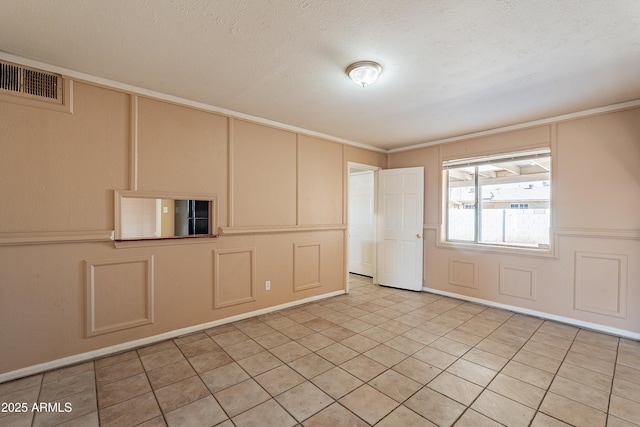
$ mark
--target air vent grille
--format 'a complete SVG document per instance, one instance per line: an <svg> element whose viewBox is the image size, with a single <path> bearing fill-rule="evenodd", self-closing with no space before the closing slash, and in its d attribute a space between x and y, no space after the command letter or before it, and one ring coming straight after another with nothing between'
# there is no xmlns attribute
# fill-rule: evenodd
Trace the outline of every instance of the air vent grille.
<svg viewBox="0 0 640 427"><path fill-rule="evenodd" d="M21 94L58 103L62 103L61 88L63 78L59 75L4 62L0 62L0 90L7 91L16 94Z"/></svg>

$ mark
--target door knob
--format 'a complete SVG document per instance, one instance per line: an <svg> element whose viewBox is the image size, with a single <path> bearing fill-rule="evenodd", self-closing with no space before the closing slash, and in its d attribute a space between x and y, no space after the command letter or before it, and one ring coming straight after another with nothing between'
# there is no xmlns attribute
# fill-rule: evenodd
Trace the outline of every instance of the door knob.
<svg viewBox="0 0 640 427"><path fill-rule="evenodd" d="M421 238L421 234L416 234L417 239L418 238Z"/></svg>

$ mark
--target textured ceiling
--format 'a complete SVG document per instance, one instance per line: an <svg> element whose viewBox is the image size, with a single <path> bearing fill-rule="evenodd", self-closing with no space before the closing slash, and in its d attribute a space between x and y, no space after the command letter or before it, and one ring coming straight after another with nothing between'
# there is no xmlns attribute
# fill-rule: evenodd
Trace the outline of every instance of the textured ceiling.
<svg viewBox="0 0 640 427"><path fill-rule="evenodd" d="M335 0L151 0L3 0L0 15L0 51L337 137L382 148L396 148L589 109L640 98L640 0L458 0L454 1L398 0L339 1ZM377 83L364 89L354 85L343 72L352 61L375 60L385 69Z"/></svg>

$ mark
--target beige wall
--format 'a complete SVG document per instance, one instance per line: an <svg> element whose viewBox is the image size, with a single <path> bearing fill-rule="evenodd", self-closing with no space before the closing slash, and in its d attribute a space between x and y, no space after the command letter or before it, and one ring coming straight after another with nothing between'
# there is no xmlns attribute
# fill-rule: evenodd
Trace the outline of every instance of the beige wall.
<svg viewBox="0 0 640 427"><path fill-rule="evenodd" d="M345 289L345 172L347 160L383 166L387 155L200 110L75 82L74 114L0 102L0 195L0 374L224 318ZM129 190L217 195L217 222L224 233L216 239L161 242L151 245L121 244L117 249L108 237L114 228L114 190ZM271 291L265 291L264 281L271 280Z"/></svg>
<svg viewBox="0 0 640 427"><path fill-rule="evenodd" d="M232 142L232 175L234 192L231 198L232 205L231 226L267 226L271 225L288 226L296 225L296 172L297 168L296 157L297 146L295 133L239 120L232 120L233 137Z"/></svg>
<svg viewBox="0 0 640 427"><path fill-rule="evenodd" d="M640 108L636 108L462 141L389 154L390 167L425 166L425 233L424 286L436 290L548 314L579 322L587 322L640 337L640 154ZM539 257L526 252L492 250L486 247L474 250L441 243L442 207L442 160L533 148L550 145L552 152L552 214L554 253Z"/></svg>
<svg viewBox="0 0 640 427"><path fill-rule="evenodd" d="M0 156L0 170L2 174L0 181L0 193L4 202L0 203L1 233L113 229L113 196L111 188L127 188L129 175L129 98L126 94L78 84L75 88L75 114L70 114L0 102L0 141L2 152Z"/></svg>
<svg viewBox="0 0 640 427"><path fill-rule="evenodd" d="M0 101L0 192L3 202L0 206L0 375L23 368L265 308L345 290L346 162L353 162L383 167L425 166L425 287L528 309L640 334L640 250L639 246L640 214L640 109L633 109L410 151L387 154L191 108L76 82L73 115ZM491 153L512 147L529 148L552 146L553 168L554 256L542 257L504 252L462 250L441 245L437 237L441 219L441 159ZM218 239L148 245L123 244L116 248L108 238L114 227L114 190L217 194L217 221L223 234ZM264 290L264 280L271 280L271 291Z"/></svg>

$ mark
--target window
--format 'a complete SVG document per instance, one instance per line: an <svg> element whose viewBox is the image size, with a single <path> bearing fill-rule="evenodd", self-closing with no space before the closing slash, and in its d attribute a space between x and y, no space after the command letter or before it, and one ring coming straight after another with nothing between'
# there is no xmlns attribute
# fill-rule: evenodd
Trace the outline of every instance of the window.
<svg viewBox="0 0 640 427"><path fill-rule="evenodd" d="M495 156L449 160L443 163L443 173L447 188L446 201L446 240L450 242L461 242L520 247L549 248L551 167L550 150L539 150L511 153Z"/></svg>

